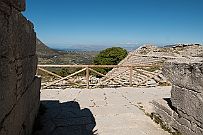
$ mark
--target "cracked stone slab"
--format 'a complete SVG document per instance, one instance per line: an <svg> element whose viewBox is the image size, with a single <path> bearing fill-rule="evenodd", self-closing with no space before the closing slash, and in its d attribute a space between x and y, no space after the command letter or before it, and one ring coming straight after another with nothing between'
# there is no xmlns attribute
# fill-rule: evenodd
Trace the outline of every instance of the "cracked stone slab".
<svg viewBox="0 0 203 135"><path fill-rule="evenodd" d="M163 130L147 116L146 116L144 112L137 107L137 103L140 102L145 103L146 106L150 106L149 102L154 99L166 97L170 95L170 87L159 87L157 88L143 88L145 89L137 88L107 88L101 89L101 88L90 90L73 89L57 90L42 90L41 95L41 99L46 100L45 106L48 105L47 113L51 113L58 112L58 114L54 115L56 117L50 117L51 121L53 121L55 128L49 135L73 135L89 135L89 133L94 134L93 131L94 131L100 135L144 135L148 134L157 135L170 135ZM37 131L38 134L33 135L46 135L44 132ZM53 94L57 94L56 101L53 101ZM51 127L50 130L52 130L54 126L49 124L47 126ZM57 111L50 111L55 109L59 110ZM72 104L68 103L70 102L75 102ZM93 102L96 105L92 106ZM69 101L74 99L76 101ZM152 95L151 93L157 93ZM147 97L151 95L149 99ZM50 129L46 127L47 130ZM46 114L43 115L46 116Z"/></svg>

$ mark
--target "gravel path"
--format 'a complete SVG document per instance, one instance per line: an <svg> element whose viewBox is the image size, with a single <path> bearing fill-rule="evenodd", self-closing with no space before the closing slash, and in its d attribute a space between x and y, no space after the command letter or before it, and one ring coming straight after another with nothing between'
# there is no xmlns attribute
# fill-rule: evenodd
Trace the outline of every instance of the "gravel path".
<svg viewBox="0 0 203 135"><path fill-rule="evenodd" d="M40 116L41 125L42 129L36 131L34 135L88 135L92 134L105 135L168 135L168 133L164 131L147 116L145 114L139 107L144 108L147 112L151 112L151 107L150 101L161 98L170 97L170 91L171 87L158 87L154 88L121 88L113 89L115 88L95 89L90 90L84 89L47 90L41 90L41 101L45 106L47 108L44 114Z"/></svg>

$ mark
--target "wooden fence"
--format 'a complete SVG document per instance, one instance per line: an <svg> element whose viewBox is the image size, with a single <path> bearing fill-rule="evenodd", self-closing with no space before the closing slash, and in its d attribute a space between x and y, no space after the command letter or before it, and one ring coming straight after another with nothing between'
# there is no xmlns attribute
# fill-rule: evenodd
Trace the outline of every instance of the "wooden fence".
<svg viewBox="0 0 203 135"><path fill-rule="evenodd" d="M55 77L58 78L58 79L48 83L44 86L42 87L43 89L48 88L48 87L65 80L68 81L70 80L68 79L80 73L85 71L86 73L86 78L85 76L86 82L86 88L89 89L90 87L90 85L94 85L95 86L91 88L95 88L103 84L104 82L111 81L118 83L123 86L129 87L127 86L133 87L131 86L133 86L132 80L133 76L133 70L139 69L140 68L144 68L148 67L155 66L154 64L149 65L151 64L146 65L140 64L142 65L38 65L38 70L41 70L42 72L46 72L46 73ZM82 69L71 74L67 76L63 77L59 75L49 71L43 68L82 68ZM125 70L122 72L114 76L108 76L101 73L93 69L94 68L119 68L121 67L125 67ZM99 82L96 84L90 84L90 72L92 72L103 77L107 78L105 81L101 82ZM125 84L120 81L115 79L118 76L122 73L128 71L129 69L129 84L128 86ZM159 66L158 64L157 66Z"/></svg>

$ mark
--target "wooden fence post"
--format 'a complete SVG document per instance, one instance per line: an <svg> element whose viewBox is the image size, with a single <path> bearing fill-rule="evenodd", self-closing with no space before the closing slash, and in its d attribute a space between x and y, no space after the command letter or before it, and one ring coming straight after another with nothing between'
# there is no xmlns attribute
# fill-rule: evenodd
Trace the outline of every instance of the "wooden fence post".
<svg viewBox="0 0 203 135"><path fill-rule="evenodd" d="M61 78L58 80L56 80L47 84L43 87L44 89L52 85L62 81L65 80L66 80L86 70L86 76L85 80L86 80L85 84L87 89L89 89L90 85L90 71L95 72L95 73L105 77L105 80L100 81L94 86L90 88L96 88L96 87L101 85L105 82L112 81L120 84L124 86L128 86L133 87L133 74L134 76L133 72L137 72L139 71L135 69L139 69L143 67L150 67L155 65L153 64L139 64L135 65L38 65L38 70L40 70L52 75L58 78ZM47 67L58 68L64 67L75 68L84 68L80 70L65 77L62 77L56 74L42 68L49 68ZM114 68L125 67L125 71L118 74L112 77L113 76L104 75L90 68L96 68L94 67L100 68L104 68L109 67ZM122 81L116 80L116 77L127 71L130 70L129 77L129 85L121 82ZM146 80L139 83L139 85L141 84L146 81ZM162 66L158 64L157 66ZM142 75L144 73L143 71ZM78 84L76 83L75 83L73 84ZM145 72L147 72L146 70ZM137 85L136 83L134 82Z"/></svg>
<svg viewBox="0 0 203 135"><path fill-rule="evenodd" d="M39 75L39 67L37 65L36 74L37 75Z"/></svg>
<svg viewBox="0 0 203 135"><path fill-rule="evenodd" d="M132 81L133 72L133 68L131 64L130 69L129 79L130 87L132 87L133 86Z"/></svg>
<svg viewBox="0 0 203 135"><path fill-rule="evenodd" d="M87 65L86 70L86 86L87 84L86 88L89 89L89 67Z"/></svg>

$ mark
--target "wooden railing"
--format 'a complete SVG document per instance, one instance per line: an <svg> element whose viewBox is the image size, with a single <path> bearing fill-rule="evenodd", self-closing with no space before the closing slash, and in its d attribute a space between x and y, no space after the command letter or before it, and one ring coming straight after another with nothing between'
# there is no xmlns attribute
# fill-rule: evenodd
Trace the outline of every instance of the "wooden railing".
<svg viewBox="0 0 203 135"><path fill-rule="evenodd" d="M110 81L112 81L118 83L123 86L127 86L127 85L118 80L117 80L114 78L125 72L129 70L129 84L128 86L132 87L133 85L132 81L133 75L133 70L139 69L140 68L144 68L148 67L155 66L154 64L150 64L146 65L141 64L139 65L38 65L38 70L40 70L47 73L48 74L56 77L60 79L56 80L55 80L46 84L46 85L42 87L44 89L57 83L65 80L69 81L68 79L80 73L85 71L86 73L86 88L88 89L90 88L90 72L92 72L103 77L107 78L104 82ZM82 68L82 69L71 74L67 76L63 77L59 75L49 71L46 69L43 68ZM94 68L121 68L119 67L124 67L127 69L122 72L113 76L108 76L101 73L93 69ZM100 83L94 84L94 85L95 86L91 88L95 88L101 85L102 85L103 82L98 82ZM93 84L91 84L92 86Z"/></svg>

